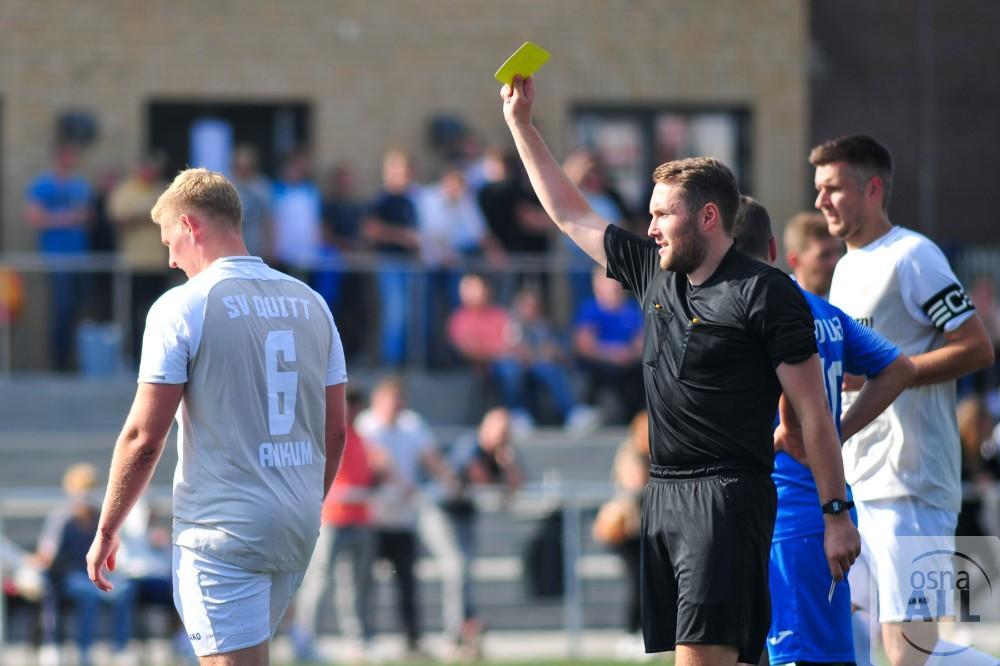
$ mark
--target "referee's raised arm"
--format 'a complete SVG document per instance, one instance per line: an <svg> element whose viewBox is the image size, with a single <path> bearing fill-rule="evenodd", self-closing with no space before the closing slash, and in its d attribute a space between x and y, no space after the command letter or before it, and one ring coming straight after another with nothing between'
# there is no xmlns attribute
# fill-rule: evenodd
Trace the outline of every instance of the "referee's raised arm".
<svg viewBox="0 0 1000 666"><path fill-rule="evenodd" d="M569 236L577 245L603 267L607 265L604 243L605 230L610 223L596 214L580 191L569 179L553 156L539 133L532 123L531 112L534 99L534 81L532 77L524 79L516 75L512 85L504 85L500 93L503 100L503 114L512 134L518 153L524 164L533 188L545 210L561 231Z"/></svg>

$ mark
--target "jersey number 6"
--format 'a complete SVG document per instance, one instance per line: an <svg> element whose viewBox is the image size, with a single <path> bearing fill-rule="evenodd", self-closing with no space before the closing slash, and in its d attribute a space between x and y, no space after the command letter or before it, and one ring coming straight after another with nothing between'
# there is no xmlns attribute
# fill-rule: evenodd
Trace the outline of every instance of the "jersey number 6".
<svg viewBox="0 0 1000 666"><path fill-rule="evenodd" d="M296 359L294 336L292 330L275 330L268 333L264 346L267 378L268 410L268 423L270 435L275 436L288 435L293 427L297 394L298 372L278 370L279 352L285 363L294 363Z"/></svg>

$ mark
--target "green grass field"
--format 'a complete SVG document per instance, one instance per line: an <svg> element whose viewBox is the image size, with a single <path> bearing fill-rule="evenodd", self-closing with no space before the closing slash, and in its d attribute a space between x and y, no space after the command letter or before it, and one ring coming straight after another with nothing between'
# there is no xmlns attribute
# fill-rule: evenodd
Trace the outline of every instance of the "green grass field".
<svg viewBox="0 0 1000 666"><path fill-rule="evenodd" d="M589 666L608 666L625 663L620 661L608 660L525 660L523 661L486 661L474 663L492 666L571 666L583 664ZM383 666L393 666L393 664L406 664L406 666L438 666L441 662L383 662ZM651 662L658 664L673 664L673 659L671 655L659 661ZM309 666L305 664L287 663L279 666Z"/></svg>

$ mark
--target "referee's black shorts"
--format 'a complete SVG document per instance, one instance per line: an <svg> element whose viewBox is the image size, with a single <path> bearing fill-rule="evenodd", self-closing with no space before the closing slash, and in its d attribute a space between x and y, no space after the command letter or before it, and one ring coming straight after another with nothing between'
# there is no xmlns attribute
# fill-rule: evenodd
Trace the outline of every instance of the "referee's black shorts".
<svg viewBox="0 0 1000 666"><path fill-rule="evenodd" d="M644 498L641 533L641 592L643 634L647 653L673 650L677 644L705 644L737 646L741 663L757 663L763 650L771 618L768 582L768 562L777 504L776 490L769 473L734 471L732 467L673 468L653 465Z"/></svg>

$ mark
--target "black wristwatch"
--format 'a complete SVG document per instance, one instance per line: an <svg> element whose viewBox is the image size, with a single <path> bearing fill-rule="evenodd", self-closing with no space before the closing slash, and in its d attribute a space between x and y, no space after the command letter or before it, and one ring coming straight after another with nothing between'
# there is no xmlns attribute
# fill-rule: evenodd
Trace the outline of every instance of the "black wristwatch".
<svg viewBox="0 0 1000 666"><path fill-rule="evenodd" d="M837 499L833 499L822 506L822 514L828 514L837 515L852 508L856 505L853 501L848 501Z"/></svg>

